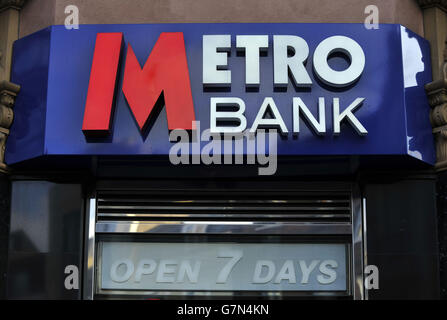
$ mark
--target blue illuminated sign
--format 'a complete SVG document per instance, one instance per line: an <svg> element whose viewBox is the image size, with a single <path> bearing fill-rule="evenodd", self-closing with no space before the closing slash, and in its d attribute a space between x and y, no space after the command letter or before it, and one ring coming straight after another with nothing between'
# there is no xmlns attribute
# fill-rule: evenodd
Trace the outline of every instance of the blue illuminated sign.
<svg viewBox="0 0 447 320"><path fill-rule="evenodd" d="M14 42L12 81L22 86L15 105L15 118L6 147L6 163L11 164L42 156L101 155L106 156L167 155L173 143L169 141L169 129L180 129L192 120L199 121L201 129L210 129L215 132L253 131L265 127L274 127L282 133L277 140L278 155L298 156L302 155L323 156L327 155L370 156L404 155L432 164L436 161L424 85L431 81L429 42L400 25L380 25L379 29L368 30L361 24L146 24L141 25L81 25L79 30L66 30L64 26L53 26ZM155 108L160 101L166 103L166 108ZM183 49L187 66L181 63ZM234 124L219 125L227 120Z"/></svg>

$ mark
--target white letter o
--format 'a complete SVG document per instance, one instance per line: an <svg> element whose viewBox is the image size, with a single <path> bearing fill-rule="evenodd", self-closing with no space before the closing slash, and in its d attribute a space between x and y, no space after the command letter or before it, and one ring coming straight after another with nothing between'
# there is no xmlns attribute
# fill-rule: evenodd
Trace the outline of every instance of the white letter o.
<svg viewBox="0 0 447 320"><path fill-rule="evenodd" d="M313 62L314 70L319 79L328 85L335 87L345 87L355 82L361 75L365 67L365 55L363 50L359 44L353 39L343 36L333 36L324 40L319 44L314 53ZM346 70L340 71L333 70L328 63L328 57L332 54L337 52L344 53L349 57L351 64Z"/></svg>
<svg viewBox="0 0 447 320"><path fill-rule="evenodd" d="M134 271L134 265L131 260L127 259L123 259L125 260L119 260L114 262L111 267L110 272L110 276L112 280L113 281L119 283L125 282L129 280L132 275ZM126 270L123 275L118 275L118 269L120 265L124 265L126 266Z"/></svg>

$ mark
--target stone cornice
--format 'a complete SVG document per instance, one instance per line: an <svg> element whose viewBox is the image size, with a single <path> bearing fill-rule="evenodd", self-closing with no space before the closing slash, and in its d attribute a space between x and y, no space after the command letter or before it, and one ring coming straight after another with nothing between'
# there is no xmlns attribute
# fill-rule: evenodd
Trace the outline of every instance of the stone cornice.
<svg viewBox="0 0 447 320"><path fill-rule="evenodd" d="M20 10L25 4L27 0L0 0L0 12L7 9L12 8Z"/></svg>
<svg viewBox="0 0 447 320"><path fill-rule="evenodd" d="M432 7L437 7L447 12L447 0L417 0L418 3L422 9L424 9Z"/></svg>
<svg viewBox="0 0 447 320"><path fill-rule="evenodd" d="M430 106L433 108L440 105L447 103L447 79L441 79L428 84L425 86L427 93L429 101ZM432 121L433 126L446 125L447 123L447 118L445 122L446 123L439 123L439 121Z"/></svg>

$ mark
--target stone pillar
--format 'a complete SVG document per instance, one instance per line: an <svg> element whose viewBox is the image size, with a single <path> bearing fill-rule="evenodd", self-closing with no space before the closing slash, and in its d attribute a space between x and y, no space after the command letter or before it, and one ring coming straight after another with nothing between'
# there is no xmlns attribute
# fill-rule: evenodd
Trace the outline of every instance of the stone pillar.
<svg viewBox="0 0 447 320"><path fill-rule="evenodd" d="M19 13L26 0L0 0L0 299L6 298L6 285L9 238L10 208L10 195L11 185L7 174L8 170L4 161L5 147L6 142L13 119L13 106L20 87L10 82L10 77L12 58L12 50L13 42L18 38L19 32Z"/></svg>
<svg viewBox="0 0 447 320"><path fill-rule="evenodd" d="M12 123L13 117L13 106L20 87L10 82L10 76L12 60L12 52L13 42L18 38L19 32L19 16L20 10L27 0L0 0L0 173L7 173L7 168L4 162L4 153L6 140L9 134L9 129Z"/></svg>
<svg viewBox="0 0 447 320"><path fill-rule="evenodd" d="M19 91L20 87L8 81L5 80L0 82L0 173L7 173L7 167L4 160L6 141L9 134L9 129L12 123L13 119L13 106L17 95Z"/></svg>
<svg viewBox="0 0 447 320"><path fill-rule="evenodd" d="M423 9L424 19L424 33L431 45L431 53L433 73L433 82L426 85L426 89L431 109L430 119L432 124L434 137L436 145L437 161L435 167L438 173L437 190L437 216L439 248L440 283L441 297L447 300L447 189L447 45L447 0L417 0Z"/></svg>
<svg viewBox="0 0 447 320"><path fill-rule="evenodd" d="M423 11L424 19L424 36L430 42L433 74L433 82L426 85L429 102L432 109L430 117L433 128L433 132L436 143L437 158L436 171L443 171L447 170L447 53L446 49L447 29L447 0L417 0Z"/></svg>
<svg viewBox="0 0 447 320"><path fill-rule="evenodd" d="M442 76L440 70L444 60L444 56L445 40L447 37L447 0L417 0L423 10L424 22L424 32L425 38L431 43L431 53L433 73L433 80L439 80Z"/></svg>
<svg viewBox="0 0 447 320"><path fill-rule="evenodd" d="M435 167L437 171L447 171L447 55L445 61L445 65L442 78L426 85L426 89L429 99L429 103L432 108L430 117L433 128L433 132L436 144L437 162Z"/></svg>
<svg viewBox="0 0 447 320"><path fill-rule="evenodd" d="M0 81L5 80L9 81L10 77L10 73L12 56L12 46L14 41L18 38L19 30L19 16L20 10L27 0L0 0Z"/></svg>

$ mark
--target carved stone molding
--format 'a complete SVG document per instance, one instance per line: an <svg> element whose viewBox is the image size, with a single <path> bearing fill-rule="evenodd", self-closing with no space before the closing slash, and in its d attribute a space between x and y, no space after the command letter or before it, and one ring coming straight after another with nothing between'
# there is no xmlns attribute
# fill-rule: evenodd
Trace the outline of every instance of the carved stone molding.
<svg viewBox="0 0 447 320"><path fill-rule="evenodd" d="M424 9L432 7L438 7L447 12L447 0L417 0L418 3L422 9Z"/></svg>
<svg viewBox="0 0 447 320"><path fill-rule="evenodd" d="M436 145L437 158L436 169L439 171L443 171L447 170L447 40L445 44L446 46L444 52L444 63L441 69L441 79L428 84L425 87L427 92L429 103L432 109L431 111L430 118L433 129Z"/></svg>
<svg viewBox="0 0 447 320"><path fill-rule="evenodd" d="M4 160L6 141L9 134L9 129L12 123L13 119L13 108L15 101L17 95L20 90L20 86L7 81L1 81L0 84L0 173L6 173L8 170Z"/></svg>
<svg viewBox="0 0 447 320"><path fill-rule="evenodd" d="M20 10L25 4L27 0L0 0L0 12L2 11L10 8L14 8Z"/></svg>

